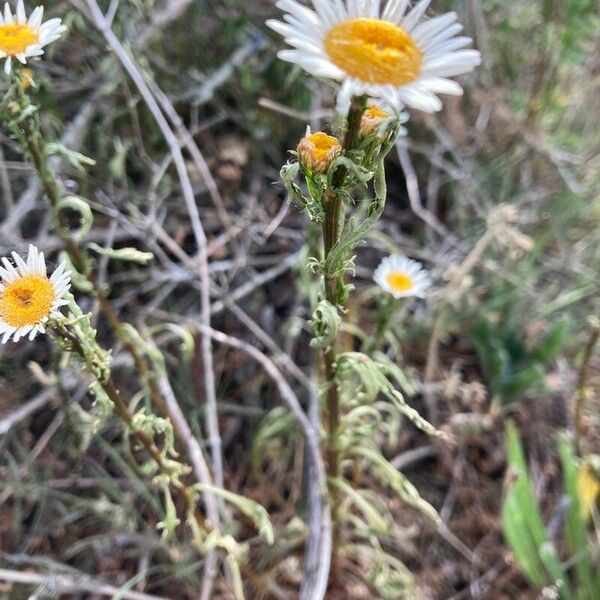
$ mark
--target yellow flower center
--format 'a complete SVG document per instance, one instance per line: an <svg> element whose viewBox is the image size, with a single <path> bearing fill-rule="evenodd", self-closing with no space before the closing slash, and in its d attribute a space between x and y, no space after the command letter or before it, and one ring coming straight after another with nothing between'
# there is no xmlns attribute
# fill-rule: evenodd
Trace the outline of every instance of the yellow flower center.
<svg viewBox="0 0 600 600"><path fill-rule="evenodd" d="M298 153L302 164L309 169L318 172L325 172L341 151L341 143L334 137L322 132L318 132L304 137L300 142L298 146Z"/></svg>
<svg viewBox="0 0 600 600"><path fill-rule="evenodd" d="M55 298L54 287L49 279L40 275L26 275L14 281L5 284L4 290L0 291L0 317L4 322L13 327L22 327L26 325L36 325L45 317L49 317Z"/></svg>
<svg viewBox="0 0 600 600"><path fill-rule="evenodd" d="M390 114L377 106L369 106L366 110L363 117L369 118L380 119L386 119L390 117Z"/></svg>
<svg viewBox="0 0 600 600"><path fill-rule="evenodd" d="M379 84L404 85L417 79L421 69L422 53L411 36L399 26L387 21L365 18L358 18L338 23L328 32L324 41L325 50L334 64L350 75L366 83Z"/></svg>
<svg viewBox="0 0 600 600"><path fill-rule="evenodd" d="M414 286L414 282L412 278L405 273L399 272L392 272L386 276L386 280L389 286L396 292L406 292L411 290Z"/></svg>
<svg viewBox="0 0 600 600"><path fill-rule="evenodd" d="M26 51L29 46L36 44L39 40L39 34L27 24L9 24L7 25L0 25L0 51L4 52L7 56L15 56Z"/></svg>

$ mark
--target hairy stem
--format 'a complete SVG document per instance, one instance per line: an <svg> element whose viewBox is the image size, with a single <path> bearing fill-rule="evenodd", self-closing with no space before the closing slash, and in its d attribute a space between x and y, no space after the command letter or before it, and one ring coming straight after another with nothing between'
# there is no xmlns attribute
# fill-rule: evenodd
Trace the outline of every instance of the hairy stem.
<svg viewBox="0 0 600 600"><path fill-rule="evenodd" d="M44 193L50 205L55 212L58 232L73 265L81 275L85 277L92 286L93 293L98 301L100 309L111 328L119 338L130 355L139 374L155 404L164 415L168 414L157 379L150 369L138 347L123 333L124 329L123 324L110 303L105 293L86 260L84 252L76 241L69 235L66 222L62 214L56 212L60 202L61 196L56 176L49 164L44 142L35 115L30 115L18 125L28 152L41 182ZM15 86L21 110L29 105L29 101L20 84L16 82ZM176 427L176 434L179 435L179 431Z"/></svg>
<svg viewBox="0 0 600 600"><path fill-rule="evenodd" d="M187 514L193 516L199 530L207 534L211 531L210 525L200 514L195 505L194 499L195 495L187 485L177 477L174 477L172 471L164 461L161 452L152 439L143 431L133 428L133 417L112 378L110 374L104 379L95 378L113 405L116 414L129 430L131 437L139 443L156 464L159 472L167 477L171 485L181 496L185 503ZM87 357L77 336L61 323L53 323L51 327L57 336L69 344L70 348L85 362Z"/></svg>
<svg viewBox="0 0 600 600"><path fill-rule="evenodd" d="M336 479L339 474L339 463L337 433L340 415L339 396L335 376L335 362L337 354L337 344L334 340L323 354L324 376L327 383L326 414L326 428L328 435L326 454L326 462L328 466L328 474L331 479ZM347 169L341 166L332 177L332 188L325 193L325 218L323 226L324 257L326 262L328 255L339 241L343 227L344 212L343 195L340 191L347 177ZM347 120L347 127L343 144L343 152L352 151L357 144L362 116L366 108L366 97L353 97ZM342 308L340 291L343 286L343 275L338 272L338 265L334 265L329 272L324 273L325 296L328 302L337 307ZM331 498L333 529L333 541L332 574L335 579L338 570L337 559L340 535L337 509L338 505L336 487L331 487Z"/></svg>

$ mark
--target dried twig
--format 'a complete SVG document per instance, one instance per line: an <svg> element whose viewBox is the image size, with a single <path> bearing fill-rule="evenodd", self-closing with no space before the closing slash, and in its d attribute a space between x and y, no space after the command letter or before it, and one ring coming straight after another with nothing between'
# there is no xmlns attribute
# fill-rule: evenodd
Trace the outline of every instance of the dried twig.
<svg viewBox="0 0 600 600"><path fill-rule="evenodd" d="M101 31L109 45L136 86L156 121L170 149L180 181L183 195L190 215L192 229L200 255L199 275L202 286L201 296L202 318L204 325L210 326L210 311L209 274L206 253L207 239L199 215L191 183L178 141L147 84L143 75L131 57L108 25L96 1L86 0L89 9L95 25ZM216 482L221 488L223 484L223 469L221 451L221 441L218 428L217 410L215 393L213 361L210 339L203 335L203 358L209 434L209 440L214 465Z"/></svg>
<svg viewBox="0 0 600 600"><path fill-rule="evenodd" d="M0 436L4 435L13 427L28 417L51 401L55 394L54 390L49 389L43 391L34 398L24 404L4 418L0 418Z"/></svg>
<svg viewBox="0 0 600 600"><path fill-rule="evenodd" d="M331 516L327 500L326 472L320 448L320 434L304 412L296 395L272 360L258 349L246 342L203 325L195 320L181 317L177 319L201 333L207 334L217 342L242 351L260 364L275 384L284 402L292 413L305 439L314 470L314 479L311 483L320 497L321 515L312 514L315 521L310 528L311 535L320 535L320 541L318 553L318 567L312 585L304 587L302 600L322 600L325 596L329 575L332 544L332 529ZM158 317L172 320L174 316L160 311L152 311ZM311 541L306 545L311 548Z"/></svg>
<svg viewBox="0 0 600 600"><path fill-rule="evenodd" d="M45 575L27 571L17 571L6 569L0 569L0 581L40 586L43 590L45 595L49 594L55 595L89 593L87 594L106 596L112 598L118 597L124 600L168 600L166 598L138 592L123 590L89 577L70 577L65 575L51 574Z"/></svg>
<svg viewBox="0 0 600 600"><path fill-rule="evenodd" d="M109 26L95 0L86 0L94 23L104 36L107 42L133 81L153 116L170 149L180 181L183 195L190 215L192 228L199 251L199 275L201 283L201 314L202 322L205 327L210 327L210 286L208 263L206 252L207 240L198 212L192 187L178 141L145 81L144 77L135 63ZM216 399L212 350L210 336L202 335L202 355L204 367L204 388L206 396L208 440L211 449L216 485L223 487L224 478ZM216 554L210 553L207 562L202 597L207 600L211 596L215 572ZM216 529L219 524L213 524Z"/></svg>

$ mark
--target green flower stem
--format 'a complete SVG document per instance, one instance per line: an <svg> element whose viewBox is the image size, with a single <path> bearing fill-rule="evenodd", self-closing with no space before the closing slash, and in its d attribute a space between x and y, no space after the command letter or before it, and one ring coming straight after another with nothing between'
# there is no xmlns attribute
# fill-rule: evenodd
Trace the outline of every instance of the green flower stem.
<svg viewBox="0 0 600 600"><path fill-rule="evenodd" d="M327 385L327 418L326 429L328 433L328 446L326 452L326 459L330 479L335 480L339 475L339 463L337 433L340 415L339 398L335 375L335 362L337 354L337 345L335 339L323 353L324 374ZM344 219L344 197L340 192L347 175L347 169L341 166L333 175L331 188L325 192L325 218L323 226L324 258L326 262L330 252L340 240ZM352 151L357 145L362 117L367 105L366 97L353 97L347 119L347 127L343 144L343 152ZM329 272L324 273L325 297L331 304L341 309L340 289L343 285L343 275L338 274L337 265L333 265ZM332 569L334 578L337 570L336 566L339 543L338 504L336 487L331 488L331 504L333 527L333 552Z"/></svg>
<svg viewBox="0 0 600 600"><path fill-rule="evenodd" d="M332 180L332 188L325 193L325 218L323 226L324 251L326 259L331 250L339 240L344 220L343 197L338 191L343 185L347 175L347 169L342 166L334 174ZM343 152L353 151L358 142L361 120L367 104L366 96L353 97L347 120L347 127L343 143ZM334 305L339 305L338 296L338 278L335 272L325 274L326 299Z"/></svg>
<svg viewBox="0 0 600 600"><path fill-rule="evenodd" d="M390 322L398 307L399 303L391 294L385 294L382 299L379 308L377 316L377 321L373 334L364 342L363 353L369 355L380 346L384 338L385 334L389 329Z"/></svg>

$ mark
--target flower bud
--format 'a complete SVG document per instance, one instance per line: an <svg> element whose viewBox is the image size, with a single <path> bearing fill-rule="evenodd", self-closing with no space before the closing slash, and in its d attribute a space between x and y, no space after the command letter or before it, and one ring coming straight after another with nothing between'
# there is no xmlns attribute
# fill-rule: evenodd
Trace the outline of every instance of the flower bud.
<svg viewBox="0 0 600 600"><path fill-rule="evenodd" d="M367 136L377 130L384 121L390 119L391 115L387 112L377 106L369 106L363 114L360 127L360 131L359 133L361 137Z"/></svg>
<svg viewBox="0 0 600 600"><path fill-rule="evenodd" d="M23 68L21 72L21 76L20 83L23 91L25 91L34 85L34 74L32 69L28 68Z"/></svg>
<svg viewBox="0 0 600 600"><path fill-rule="evenodd" d="M310 133L310 130L305 137L301 140L297 148L300 163L302 167L316 173L325 173L341 152L342 148L340 142L334 137L322 132Z"/></svg>

